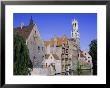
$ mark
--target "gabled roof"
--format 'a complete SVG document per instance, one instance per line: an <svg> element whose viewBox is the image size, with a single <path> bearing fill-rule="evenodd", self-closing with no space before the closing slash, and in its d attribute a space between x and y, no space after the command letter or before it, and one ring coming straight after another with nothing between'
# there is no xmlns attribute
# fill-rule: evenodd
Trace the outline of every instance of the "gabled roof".
<svg viewBox="0 0 110 88"><path fill-rule="evenodd" d="M52 54L53 56L56 60L60 60L58 56L56 54Z"/></svg>
<svg viewBox="0 0 110 88"><path fill-rule="evenodd" d="M45 58L48 59L50 55L52 55L56 60L60 60L59 57L55 54L47 54L46 53Z"/></svg>
<svg viewBox="0 0 110 88"><path fill-rule="evenodd" d="M80 51L80 57L82 57L86 58L86 57L83 53L83 51Z"/></svg>
<svg viewBox="0 0 110 88"><path fill-rule="evenodd" d="M21 27L14 28L14 33L17 33L21 36L26 40L29 36L33 28L34 24L33 25L23 26L21 30Z"/></svg>

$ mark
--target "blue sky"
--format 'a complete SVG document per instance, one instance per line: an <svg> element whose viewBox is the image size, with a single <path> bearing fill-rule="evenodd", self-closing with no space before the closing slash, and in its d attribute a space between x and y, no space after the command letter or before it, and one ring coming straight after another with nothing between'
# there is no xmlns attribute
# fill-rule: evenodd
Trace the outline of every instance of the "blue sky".
<svg viewBox="0 0 110 88"><path fill-rule="evenodd" d="M35 24L36 23L38 26L41 37L43 40L47 40L51 38L53 38L54 35L56 35L60 37L65 34L69 39L71 37L72 23L72 19L74 19L74 18L78 20L79 26L79 30L78 28L80 35L80 45L82 50L89 49L89 45L91 41L92 40L97 38L97 14L95 13L14 13L13 16L13 26L16 27L20 26L21 22L25 23L23 24L28 26L31 15Z"/></svg>

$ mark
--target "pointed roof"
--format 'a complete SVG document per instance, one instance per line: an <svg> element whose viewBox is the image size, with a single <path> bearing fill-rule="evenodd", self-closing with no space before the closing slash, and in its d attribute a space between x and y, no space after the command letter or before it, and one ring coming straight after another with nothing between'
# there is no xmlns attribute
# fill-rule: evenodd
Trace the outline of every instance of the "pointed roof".
<svg viewBox="0 0 110 88"><path fill-rule="evenodd" d="M32 16L31 16L29 25L33 25L33 21Z"/></svg>
<svg viewBox="0 0 110 88"><path fill-rule="evenodd" d="M56 60L60 60L59 57L55 54L47 54L46 53L45 58L48 59L50 55L52 55Z"/></svg>

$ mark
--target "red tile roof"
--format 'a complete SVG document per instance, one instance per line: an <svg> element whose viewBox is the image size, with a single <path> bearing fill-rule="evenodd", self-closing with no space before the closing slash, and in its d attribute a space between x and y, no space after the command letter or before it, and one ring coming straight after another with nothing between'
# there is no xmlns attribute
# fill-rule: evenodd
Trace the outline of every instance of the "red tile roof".
<svg viewBox="0 0 110 88"><path fill-rule="evenodd" d="M63 43L66 44L68 39L67 38L66 36L62 36L61 38L57 37L55 37L49 41L44 41L44 43L46 47L50 44L51 47L53 47L56 42L56 46L61 46ZM57 40L57 44L56 41L54 40L55 38Z"/></svg>
<svg viewBox="0 0 110 88"><path fill-rule="evenodd" d="M30 34L32 30L34 25L30 25L26 26L23 26L21 30L21 27L14 28L14 32L17 33L25 39L27 39Z"/></svg>

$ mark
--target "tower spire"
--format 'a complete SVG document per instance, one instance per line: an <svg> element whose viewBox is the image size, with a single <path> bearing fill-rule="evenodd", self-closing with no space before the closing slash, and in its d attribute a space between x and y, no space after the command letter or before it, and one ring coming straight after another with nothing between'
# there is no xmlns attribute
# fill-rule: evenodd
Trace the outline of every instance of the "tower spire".
<svg viewBox="0 0 110 88"><path fill-rule="evenodd" d="M29 25L33 25L33 21L32 16L31 16Z"/></svg>

